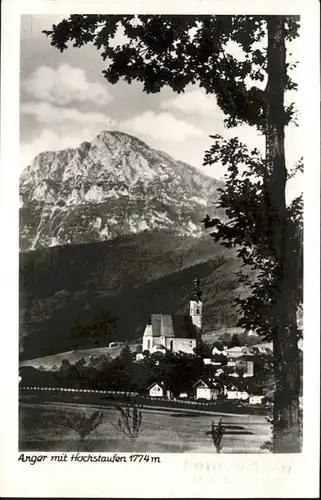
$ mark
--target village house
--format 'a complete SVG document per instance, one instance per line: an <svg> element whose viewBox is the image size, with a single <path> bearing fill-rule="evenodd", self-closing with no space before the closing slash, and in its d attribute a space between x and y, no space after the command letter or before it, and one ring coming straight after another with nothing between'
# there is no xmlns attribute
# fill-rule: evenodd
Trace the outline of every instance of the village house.
<svg viewBox="0 0 321 500"><path fill-rule="evenodd" d="M250 395L249 398L249 404L254 405L258 404L262 404L263 401L265 397L264 395Z"/></svg>
<svg viewBox="0 0 321 500"><path fill-rule="evenodd" d="M196 399L200 399L215 400L219 395L221 391L220 386L218 383L211 379L205 379L207 380L199 379L193 386L193 388L196 392Z"/></svg>
<svg viewBox="0 0 321 500"><path fill-rule="evenodd" d="M170 399L172 398L172 394L170 390L166 389L165 384L162 382L153 382L148 388L148 393L150 397L157 397Z"/></svg>
<svg viewBox="0 0 321 500"><path fill-rule="evenodd" d="M164 387L162 383L155 382L148 387L149 396L152 397L164 397L165 395L165 391Z"/></svg>
<svg viewBox="0 0 321 500"><path fill-rule="evenodd" d="M227 354L226 350L220 351L217 347L213 347L212 351L212 355L214 356L216 355L220 355L227 356Z"/></svg>
<svg viewBox="0 0 321 500"><path fill-rule="evenodd" d="M201 292L197 282L197 286L190 301L190 315L166 314L152 314L149 322L146 326L143 336L143 351L166 353L166 351L177 352L182 352L190 354L194 354L194 350L199 344L201 339L202 321L202 307Z"/></svg>
<svg viewBox="0 0 321 500"><path fill-rule="evenodd" d="M236 370L243 370L243 377L250 377L254 376L254 363L253 359L249 358L250 357L246 356L243 357L236 360Z"/></svg>
<svg viewBox="0 0 321 500"><path fill-rule="evenodd" d="M222 362L220 361L214 361L213 358L203 358L203 363L206 365L210 365L218 367L222 366Z"/></svg>
<svg viewBox="0 0 321 500"><path fill-rule="evenodd" d="M273 350L272 343L263 343L261 344L257 344L249 347L248 350L248 354L257 355L272 356L273 354Z"/></svg>
<svg viewBox="0 0 321 500"><path fill-rule="evenodd" d="M255 376L254 375L254 361L250 357L242 356L243 357L231 359L227 362L227 366L235 370L230 375L235 377L239 377L241 373L244 378Z"/></svg>
<svg viewBox="0 0 321 500"><path fill-rule="evenodd" d="M230 383L225 386L224 391L225 395L228 400L248 400L249 398L249 392L245 391L241 384L239 384L235 382L236 383Z"/></svg>
<svg viewBox="0 0 321 500"><path fill-rule="evenodd" d="M213 356L209 357L203 358L203 363L206 365L210 365L218 367L220 367L227 364L228 360L227 356L222 354L222 353L213 352L214 350L213 348L212 355Z"/></svg>
<svg viewBox="0 0 321 500"><path fill-rule="evenodd" d="M244 355L244 354L248 354L248 348L244 346L234 346L236 347L232 347L225 350L224 353L230 359L238 358Z"/></svg>

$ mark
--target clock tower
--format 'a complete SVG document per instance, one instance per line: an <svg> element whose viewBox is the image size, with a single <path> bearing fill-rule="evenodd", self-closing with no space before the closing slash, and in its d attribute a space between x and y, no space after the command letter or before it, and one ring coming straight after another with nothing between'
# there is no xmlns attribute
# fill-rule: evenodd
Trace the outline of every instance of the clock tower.
<svg viewBox="0 0 321 500"><path fill-rule="evenodd" d="M193 280L193 290L192 297L190 301L190 315L192 319L193 324L199 328L201 331L202 327L202 317L203 307L202 296L202 292L200 288L200 282L199 278L197 278Z"/></svg>

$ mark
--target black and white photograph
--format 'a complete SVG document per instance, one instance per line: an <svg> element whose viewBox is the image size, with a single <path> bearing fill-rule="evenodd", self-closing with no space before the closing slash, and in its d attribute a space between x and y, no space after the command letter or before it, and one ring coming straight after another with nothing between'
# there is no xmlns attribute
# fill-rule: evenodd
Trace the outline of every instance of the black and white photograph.
<svg viewBox="0 0 321 500"><path fill-rule="evenodd" d="M302 17L299 12L287 14L215 13L118 13L75 13L69 12L24 13L20 16L18 209L19 213L18 369L14 386L18 399L18 451L22 462L32 454L89 454L99 462L108 462L116 454L149 464L161 463L163 454L213 456L253 454L257 456L303 454L305 435L305 397L306 335L320 333L305 330L304 275L305 242L304 191L306 171L317 172L320 165L307 165L305 155L302 78Z"/></svg>
<svg viewBox="0 0 321 500"><path fill-rule="evenodd" d="M300 136L300 115L296 105L300 19L294 16L173 16L139 15L72 15L58 19L47 16L23 16L21 20L20 142L21 152L20 203L20 337L19 446L21 450L131 452L216 453L301 452L303 334L302 329L302 182L303 163ZM272 430L266 418L271 414L277 419Z"/></svg>

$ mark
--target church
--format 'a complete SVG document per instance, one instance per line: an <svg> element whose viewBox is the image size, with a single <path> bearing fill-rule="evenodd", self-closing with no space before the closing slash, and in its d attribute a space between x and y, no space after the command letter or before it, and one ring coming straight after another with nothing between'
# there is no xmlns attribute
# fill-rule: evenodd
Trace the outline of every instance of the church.
<svg viewBox="0 0 321 500"><path fill-rule="evenodd" d="M199 281L197 278L194 282L194 287L193 294L190 301L190 315L168 314L151 314L151 318L145 329L143 336L143 351L149 351L150 353L159 352L165 353L166 351L179 352L194 354L194 349L200 344L202 329L202 315L203 311L202 294L199 285Z"/></svg>

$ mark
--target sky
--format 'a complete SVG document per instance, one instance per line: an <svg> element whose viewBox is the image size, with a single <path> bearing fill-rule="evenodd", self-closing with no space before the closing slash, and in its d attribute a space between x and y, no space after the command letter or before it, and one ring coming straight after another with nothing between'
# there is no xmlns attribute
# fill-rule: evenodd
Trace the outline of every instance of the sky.
<svg viewBox="0 0 321 500"><path fill-rule="evenodd" d="M21 169L25 168L38 153L48 150L57 150L69 147L76 147L83 141L91 141L101 130L119 130L136 136L153 148L167 152L174 158L193 165L212 177L222 178L225 172L221 165L202 166L204 153L213 142L208 135L218 133L226 137L237 136L250 147L256 146L264 152L264 138L258 134L253 127L243 126L228 130L224 126L224 115L216 103L215 96L209 95L197 86L189 86L183 94L177 95L167 87L158 94L145 94L141 84L120 82L114 85L109 84L102 74L104 63L97 49L90 45L86 45L79 49L71 47L62 53L50 45L50 41L41 32L62 20L63 16L33 15L23 15L21 19L20 76L20 155ZM299 128L291 124L286 131L286 158L288 167L292 166L303 156ZM301 179L297 178L289 183L288 192L290 199L301 192ZM292 60L299 60L299 41L291 43ZM297 93L291 93L287 99L297 101ZM292 75L297 80L298 69Z"/></svg>

